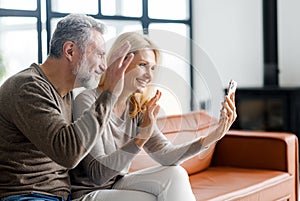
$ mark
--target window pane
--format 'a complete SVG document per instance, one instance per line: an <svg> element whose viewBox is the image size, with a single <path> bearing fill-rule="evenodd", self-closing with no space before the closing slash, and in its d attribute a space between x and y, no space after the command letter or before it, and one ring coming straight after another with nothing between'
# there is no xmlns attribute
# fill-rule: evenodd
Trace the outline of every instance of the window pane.
<svg viewBox="0 0 300 201"><path fill-rule="evenodd" d="M50 24L51 26L51 38L53 33L54 33L56 26L59 21L60 20L63 18L51 18Z"/></svg>
<svg viewBox="0 0 300 201"><path fill-rule="evenodd" d="M78 13L93 14L97 14L98 12L98 0L83 0L85 1L79 0L53 0L52 3L52 10L56 12L69 13Z"/></svg>
<svg viewBox="0 0 300 201"><path fill-rule="evenodd" d="M32 62L38 62L38 49L36 25L37 19L33 18L11 17L2 17L0 20L0 27L1 25L0 34L0 83L1 83L10 76L28 67Z"/></svg>
<svg viewBox="0 0 300 201"><path fill-rule="evenodd" d="M107 31L104 35L105 41L107 41L108 47L107 45L108 50L110 46L113 41L119 35L124 32L133 31L142 31L142 24L138 21L122 21L106 20L102 20L107 26Z"/></svg>
<svg viewBox="0 0 300 201"><path fill-rule="evenodd" d="M142 1L140 0L102 0L101 3L101 12L103 15L116 16L114 15L120 16L137 17L141 17L142 15Z"/></svg>
<svg viewBox="0 0 300 201"><path fill-rule="evenodd" d="M178 55L172 53L167 50L162 50L162 61L158 68L158 73L153 82L156 89L159 89L163 95L160 100L160 104L161 108L160 116L167 115L180 114L185 113L190 111L190 105L191 89L189 76L189 72L190 64L183 58Z"/></svg>
<svg viewBox="0 0 300 201"><path fill-rule="evenodd" d="M187 25L182 24L150 24L149 29L149 37L158 45L161 50L162 54L162 60L161 64L159 68L159 73L156 82L157 85L164 95L164 97L162 96L160 105L164 114L177 114L184 113L190 111L190 98L189 100L191 90L190 81L190 41L188 37L189 33Z"/></svg>
<svg viewBox="0 0 300 201"><path fill-rule="evenodd" d="M149 34L150 36L155 38L155 41L159 41L159 43L160 47L165 49L169 51L173 54L179 55L180 57L189 62L190 58L190 44L189 33L189 29L188 25L176 23L178 24L172 23L153 23L149 25ZM185 65L176 65L176 71L178 71L182 76L186 78L186 80L189 79L189 71L187 71L187 69Z"/></svg>
<svg viewBox="0 0 300 201"><path fill-rule="evenodd" d="M189 38L190 30L189 26L185 24L181 23L152 23L149 25L149 29L159 30L163 30L173 32L177 34L182 35L184 37Z"/></svg>
<svg viewBox="0 0 300 201"><path fill-rule="evenodd" d="M148 10L149 16L150 18L167 19L179 19L177 20L184 19L188 19L189 17L188 8L189 10L189 4L188 0L176 0L176 4L174 0L149 0L148 3Z"/></svg>
<svg viewBox="0 0 300 201"><path fill-rule="evenodd" d="M0 0L0 8L10 9L25 10L36 10L37 7L36 0L25 0L27 1L21 0Z"/></svg>

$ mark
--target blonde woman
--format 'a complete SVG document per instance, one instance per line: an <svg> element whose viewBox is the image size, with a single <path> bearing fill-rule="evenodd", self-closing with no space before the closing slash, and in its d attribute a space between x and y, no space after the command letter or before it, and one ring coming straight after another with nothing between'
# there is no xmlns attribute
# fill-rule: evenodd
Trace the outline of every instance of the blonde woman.
<svg viewBox="0 0 300 201"><path fill-rule="evenodd" d="M234 94L230 97L226 97L226 101L222 105L225 109L221 111L221 116L219 126L206 137L200 139L196 139L188 143L177 145L173 145L159 130L156 126L156 116L159 110L158 102L162 92L158 91L150 100L145 99L147 91L147 87L151 82L158 64L160 53L157 47L146 37L135 32L128 32L119 36L114 43L107 58L108 65L118 59L111 56L125 43L130 43L131 47L128 54L129 59L134 56L125 73L124 80L121 80L115 94L120 94L113 103L114 107L110 116L109 122L100 139L90 152L76 168L70 172L72 185L72 198L78 200L104 200L117 201L121 200L126 201L156 200L161 201L194 201L195 198L192 192L187 173L179 164L185 160L198 153L207 146L223 137L234 121L236 117L234 101ZM102 93L102 85L106 79L104 74L97 89L87 90L77 96L74 103L74 119L78 117L95 102L96 98ZM128 173L129 168L133 159L143 149L156 161L161 164L161 166L149 168L132 173Z"/></svg>

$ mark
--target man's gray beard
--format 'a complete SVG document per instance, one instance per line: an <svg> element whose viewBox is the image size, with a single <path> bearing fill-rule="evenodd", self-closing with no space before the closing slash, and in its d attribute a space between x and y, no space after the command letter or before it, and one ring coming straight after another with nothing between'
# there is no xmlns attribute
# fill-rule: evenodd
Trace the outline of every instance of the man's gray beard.
<svg viewBox="0 0 300 201"><path fill-rule="evenodd" d="M88 69L83 66L87 66L87 63L85 59L82 59L82 60L78 65L72 72L76 77L74 85L76 86L73 88L82 87L89 89L95 88L98 86L100 79L101 76L100 75L96 77L97 76L92 75L91 77L85 76L89 74Z"/></svg>

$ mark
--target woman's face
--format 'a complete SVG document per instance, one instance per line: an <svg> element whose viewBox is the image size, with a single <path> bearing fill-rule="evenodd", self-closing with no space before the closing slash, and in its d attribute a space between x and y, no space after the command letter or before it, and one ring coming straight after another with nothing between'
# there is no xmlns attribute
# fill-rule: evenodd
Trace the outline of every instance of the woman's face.
<svg viewBox="0 0 300 201"><path fill-rule="evenodd" d="M153 50L141 50L136 52L132 61L126 71L125 82L124 81L125 86L124 86L126 90L130 91L132 93L134 92L143 93L146 87L152 80L154 71L156 67L156 60L155 55Z"/></svg>

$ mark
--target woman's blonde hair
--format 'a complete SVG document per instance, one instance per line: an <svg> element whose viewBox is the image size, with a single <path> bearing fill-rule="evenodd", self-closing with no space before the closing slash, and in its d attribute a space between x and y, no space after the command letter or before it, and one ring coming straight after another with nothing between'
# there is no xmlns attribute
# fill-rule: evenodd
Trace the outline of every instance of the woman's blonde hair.
<svg viewBox="0 0 300 201"><path fill-rule="evenodd" d="M155 56L156 64L158 64L160 60L160 53L156 45L147 37L143 35L136 32L125 32L118 37L113 44L107 56L107 64L109 65L114 62L113 60L113 56L115 52L119 50L123 44L127 41L130 43L131 47L128 53L135 53L141 50L149 49L154 51ZM130 111L129 116L132 118L136 116L139 112L143 112L145 108L144 109L144 105L148 102L150 93L151 93L151 88L152 87L148 86L143 94L137 93L133 93L130 98ZM100 88L103 84L105 80L105 73L102 74L99 84Z"/></svg>

